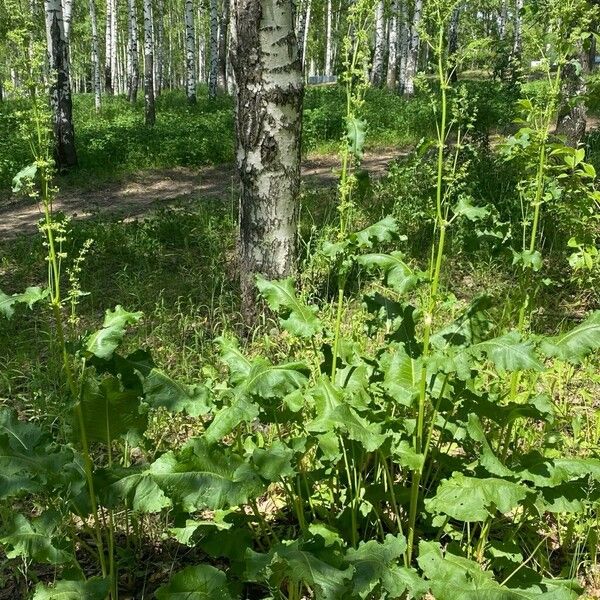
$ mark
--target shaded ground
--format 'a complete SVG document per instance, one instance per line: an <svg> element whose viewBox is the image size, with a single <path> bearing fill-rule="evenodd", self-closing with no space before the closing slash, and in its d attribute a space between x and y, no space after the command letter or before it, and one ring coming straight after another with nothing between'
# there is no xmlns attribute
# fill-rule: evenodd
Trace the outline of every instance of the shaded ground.
<svg viewBox="0 0 600 600"><path fill-rule="evenodd" d="M167 206L174 201L217 198L228 199L235 195L237 184L234 166L230 164L197 169L181 167L166 169L145 171L123 180L95 189L68 189L60 192L55 204L55 209L75 218L84 218L94 214L106 213L127 219L140 217L154 209ZM0 240L10 238L23 233L34 232L41 215L38 205L23 199L0 206ZM336 155L326 155L304 161L302 168L303 184L308 187L333 186L337 180L335 170L340 162ZM365 154L362 166L373 177L381 176L390 162L400 154L397 150L384 149Z"/></svg>

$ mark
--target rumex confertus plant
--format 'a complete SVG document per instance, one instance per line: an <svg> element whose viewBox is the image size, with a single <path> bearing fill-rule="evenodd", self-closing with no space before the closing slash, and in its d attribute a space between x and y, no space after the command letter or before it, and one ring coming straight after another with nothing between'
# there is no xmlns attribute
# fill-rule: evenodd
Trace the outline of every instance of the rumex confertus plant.
<svg viewBox="0 0 600 600"><path fill-rule="evenodd" d="M197 595L212 598L384 598L422 597L430 591L439 600L462 598L575 598L579 585L554 567L564 556L544 561L540 549L549 546L547 522L571 517L597 518L600 461L595 455L576 457L542 443L558 412L546 390L521 382L539 380L553 361L576 365L600 346L600 319L597 312L569 332L553 337L536 336L520 326L497 336L487 314L492 298L480 295L447 320L442 312L445 298L442 277L447 231L461 219L475 220L485 212L461 194L460 155L469 120L461 117L462 96L451 89L445 58L445 28L453 5L433 1L426 19L437 31L428 40L436 57L440 91L434 96L438 121L435 180L434 242L425 271L410 265L396 246L404 240L396 222L390 217L353 232L352 170L361 153L365 130L359 105L369 4L357 2L348 39L348 135L343 141L339 234L319 250L338 274L339 290L333 319L327 306L306 303L291 281L258 281L258 288L298 350L286 363L276 362L261 352L248 355L230 335L218 339L225 376L188 385L173 381L154 365L147 351L120 354L125 330L142 316L119 308L107 312L103 328L87 336L76 331L59 344L74 413L72 444L58 445L43 427L20 421L8 410L0 412L3 469L0 490L5 498L27 500L45 508L38 517L7 516L0 541L9 556L58 565L61 580L53 586L38 585L34 597L117 598L120 592L118 539L125 549L144 542L143 517L164 516L163 535L197 551L198 562L178 571L155 592L159 600ZM7 315L21 303L48 303L58 337L71 301L61 293L64 229L51 215L50 161L36 161L37 170L20 174L19 183L37 176L46 210L43 229L49 252L49 286L1 298L0 305ZM178 449L147 448L142 436L151 409L198 418L198 433ZM384 275L368 286L360 308L344 287L357 270L366 279L372 270ZM82 567L81 553L95 558L98 570ZM142 459L131 460L131 445L139 446ZM358 331L348 325L359 310Z"/></svg>

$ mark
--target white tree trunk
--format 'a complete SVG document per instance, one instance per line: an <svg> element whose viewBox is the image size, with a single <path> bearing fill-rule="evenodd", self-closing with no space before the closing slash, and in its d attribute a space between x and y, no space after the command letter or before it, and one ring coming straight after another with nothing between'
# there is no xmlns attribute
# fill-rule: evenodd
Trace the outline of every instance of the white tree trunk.
<svg viewBox="0 0 600 600"><path fill-rule="evenodd" d="M371 84L377 87L381 86L383 79L384 53L385 37L384 1L383 0L378 0L375 7L375 33L374 50L371 74Z"/></svg>
<svg viewBox="0 0 600 600"><path fill-rule="evenodd" d="M405 94L407 75L407 68L409 49L410 33L408 21L407 0L400 0L401 3L398 21L399 37L399 52L398 83L399 93Z"/></svg>
<svg viewBox="0 0 600 600"><path fill-rule="evenodd" d="M418 63L420 43L420 31L419 31L422 13L422 0L415 0L414 5L409 37L409 43L406 64L406 70L404 86L404 93L407 95L413 95L415 90L414 83L418 68Z"/></svg>
<svg viewBox="0 0 600 600"><path fill-rule="evenodd" d="M117 0L111 0L111 41L110 56L111 62L112 88L114 93L118 93L119 86L118 77L118 67L117 63L118 59L117 54L117 38L118 34L117 29Z"/></svg>
<svg viewBox="0 0 600 600"><path fill-rule="evenodd" d="M156 53L155 67L156 75L155 88L158 94L160 94L164 87L164 0L157 0L157 10L158 14L156 32Z"/></svg>
<svg viewBox="0 0 600 600"><path fill-rule="evenodd" d="M65 34L61 0L44 0L48 58L51 82L50 91L54 139L54 155L58 171L77 165L77 158L75 149L74 130L72 120L72 100L69 73L68 46Z"/></svg>
<svg viewBox="0 0 600 600"><path fill-rule="evenodd" d="M523 9L523 0L516 0L515 3L514 28L513 53L514 57L519 61L521 56L522 50L522 18L521 14Z"/></svg>
<svg viewBox="0 0 600 600"><path fill-rule="evenodd" d="M239 248L243 306L247 317L255 311L255 275L259 273L269 278L285 277L294 271L296 259L296 244L300 171L301 124L303 85L302 73L294 31L292 4L290 0L236 0L234 14L236 31L231 53L231 57L236 79L237 96L236 121L238 167L241 181L240 208L240 233Z"/></svg>
<svg viewBox="0 0 600 600"><path fill-rule="evenodd" d="M155 107L154 84L154 63L153 26L153 21L152 0L143 0L144 18L144 84L145 106L145 121L147 125L152 126L155 122Z"/></svg>
<svg viewBox="0 0 600 600"><path fill-rule="evenodd" d="M196 103L196 58L195 51L196 43L195 36L193 0L185 0L185 20L186 36L185 40L186 44L186 89L188 102L192 103Z"/></svg>
<svg viewBox="0 0 600 600"><path fill-rule="evenodd" d="M130 102L135 102L137 97L139 77L138 42L138 29L136 3L135 0L128 0L128 20L129 28L128 51L129 56L128 67L128 94Z"/></svg>
<svg viewBox="0 0 600 600"><path fill-rule="evenodd" d="M67 44L69 44L70 38L71 23L72 19L72 14L73 0L62 0L63 19L64 25L64 33Z"/></svg>
<svg viewBox="0 0 600 600"><path fill-rule="evenodd" d="M217 84L219 89L223 91L227 90L227 49L229 32L230 8L229 0L221 0L221 12L219 22L219 55L218 76L218 80Z"/></svg>
<svg viewBox="0 0 600 600"><path fill-rule="evenodd" d="M89 0L89 7L91 27L91 52L92 74L92 87L94 94L95 106L95 110L99 112L101 105L101 89L100 66L98 42L97 19L95 3L95 0Z"/></svg>
<svg viewBox="0 0 600 600"><path fill-rule="evenodd" d="M325 51L324 72L325 77L331 77L332 73L332 60L333 56L332 39L332 23L333 19L332 8L332 0L327 0L326 11Z"/></svg>
<svg viewBox="0 0 600 600"><path fill-rule="evenodd" d="M218 0L210 0L210 58L209 81L209 98L214 99L217 93L217 89L219 61L219 41L218 32L219 28L218 9Z"/></svg>
<svg viewBox="0 0 600 600"><path fill-rule="evenodd" d="M388 42L389 52L386 79L386 84L388 88L393 90L396 89L396 84L398 72L398 0L393 0L392 7L392 12L389 23Z"/></svg>
<svg viewBox="0 0 600 600"><path fill-rule="evenodd" d="M113 32L112 27L112 0L106 0L105 41L105 89L107 93L112 94L113 90L112 60L111 56Z"/></svg>

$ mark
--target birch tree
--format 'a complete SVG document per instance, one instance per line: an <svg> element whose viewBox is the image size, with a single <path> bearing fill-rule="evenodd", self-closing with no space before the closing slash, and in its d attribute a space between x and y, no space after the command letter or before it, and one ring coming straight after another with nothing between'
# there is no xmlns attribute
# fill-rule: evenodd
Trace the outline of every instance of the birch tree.
<svg viewBox="0 0 600 600"><path fill-rule="evenodd" d="M371 74L371 84L377 87L381 86L383 79L385 32L384 4L383 0L378 0L375 7L375 33L374 50Z"/></svg>
<svg viewBox="0 0 600 600"><path fill-rule="evenodd" d="M95 0L89 0L89 7L91 30L91 54L92 76L92 86L94 94L95 110L99 112L101 105L101 87L100 66L99 49L98 44L97 17L96 13Z"/></svg>
<svg viewBox="0 0 600 600"><path fill-rule="evenodd" d="M135 102L137 98L139 75L138 46L138 30L136 4L135 0L128 0L128 31L129 35L128 40L128 95L130 102Z"/></svg>
<svg viewBox="0 0 600 600"><path fill-rule="evenodd" d="M388 56L388 61L386 79L386 86L392 90L396 88L396 84L398 68L397 62L398 56L398 0L393 0L392 7L392 12L389 23L388 44L389 51Z"/></svg>
<svg viewBox="0 0 600 600"><path fill-rule="evenodd" d="M239 253L243 308L248 317L255 311L255 274L261 274L268 278L281 278L293 273L296 261L296 243L300 173L301 122L303 89L303 79L296 37L294 32L291 0L234 0L234 15L236 32L231 51L231 60L236 80L236 127L238 168L241 179L239 236Z"/></svg>
<svg viewBox="0 0 600 600"><path fill-rule="evenodd" d="M562 73L561 99L558 111L556 133L565 137L567 144L576 147L581 141L586 133L587 123L587 111L585 100L587 89L585 74L587 70L588 53L580 46L579 51L579 56L575 57L564 65Z"/></svg>
<svg viewBox="0 0 600 600"><path fill-rule="evenodd" d="M195 50L196 45L195 38L194 13L193 0L185 0L185 19L186 39L186 90L188 102L192 104L196 104L196 69L195 65L196 61Z"/></svg>
<svg viewBox="0 0 600 600"><path fill-rule="evenodd" d="M415 0L413 10L410 28L405 70L404 93L409 96L414 94L414 81L417 73L420 42L420 27L422 12L422 0Z"/></svg>
<svg viewBox="0 0 600 600"><path fill-rule="evenodd" d="M398 88L400 93L404 94L406 86L407 72L407 67L409 48L409 39L410 35L408 23L407 4L407 0L400 0L400 11L398 19L399 39L399 47Z"/></svg>
<svg viewBox="0 0 600 600"><path fill-rule="evenodd" d="M229 4L229 0L221 0L221 16L219 22L219 58L217 84L219 89L225 91L227 88L227 51L230 15Z"/></svg>
<svg viewBox="0 0 600 600"><path fill-rule="evenodd" d="M332 23L333 19L332 8L332 0L327 0L325 19L326 17L325 30L325 50L324 73L325 77L331 77L332 73L332 60L333 56L332 39Z"/></svg>
<svg viewBox="0 0 600 600"><path fill-rule="evenodd" d="M144 86L145 108L145 123L149 126L153 126L155 122L155 105L154 82L154 58L153 35L153 21L152 0L143 0L144 24Z"/></svg>
<svg viewBox="0 0 600 600"><path fill-rule="evenodd" d="M209 77L209 88L208 92L209 98L214 99L217 94L217 87L219 59L219 55L218 32L219 28L218 9L218 0L210 0L210 54Z"/></svg>
<svg viewBox="0 0 600 600"><path fill-rule="evenodd" d="M50 102L52 110L52 117L54 140L54 156L57 168L60 171L77 165L77 159L72 118L72 101L69 71L68 46L65 34L62 5L60 0L44 0L48 60L50 80Z"/></svg>
<svg viewBox="0 0 600 600"><path fill-rule="evenodd" d="M156 52L155 69L155 80L154 85L155 89L158 94L162 92L164 85L164 15L165 11L164 6L164 0L157 0L157 21L155 47Z"/></svg>

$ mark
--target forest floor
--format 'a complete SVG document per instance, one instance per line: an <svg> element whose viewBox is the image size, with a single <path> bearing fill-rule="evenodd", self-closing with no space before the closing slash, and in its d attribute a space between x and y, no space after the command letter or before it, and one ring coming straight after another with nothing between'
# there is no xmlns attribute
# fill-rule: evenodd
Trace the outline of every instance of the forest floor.
<svg viewBox="0 0 600 600"><path fill-rule="evenodd" d="M168 169L146 170L110 183L84 189L78 188L66 188L60 191L54 205L55 210L77 219L103 214L128 220L143 217L148 213L176 202L194 201L198 199L236 198L237 177L234 164L219 165L196 168L177 167ZM35 232L41 215L39 205L21 197L13 202L0 202L0 240L9 239L22 234ZM338 182L339 157L335 154L310 156L302 162L302 179L304 187L313 188L332 186ZM382 148L366 152L361 166L373 178L382 177L390 162L403 154L399 149Z"/></svg>

